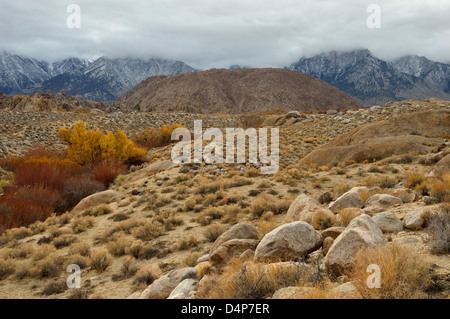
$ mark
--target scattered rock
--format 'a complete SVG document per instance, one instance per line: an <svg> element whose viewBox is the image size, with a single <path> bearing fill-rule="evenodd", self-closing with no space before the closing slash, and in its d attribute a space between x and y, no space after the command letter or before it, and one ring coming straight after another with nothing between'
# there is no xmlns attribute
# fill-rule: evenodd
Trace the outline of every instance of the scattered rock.
<svg viewBox="0 0 450 319"><path fill-rule="evenodd" d="M345 270L350 268L355 255L363 246L371 247L382 246L386 244L386 241L382 232L378 227L370 216L364 214L353 219L342 234L338 236L329 250L325 258L325 264L329 272L336 277L342 274Z"/></svg>
<svg viewBox="0 0 450 319"><path fill-rule="evenodd" d="M425 219L421 218L421 211L413 211L408 213L407 213L403 220L403 225L404 223L405 228L412 230L421 230L425 223Z"/></svg>
<svg viewBox="0 0 450 319"><path fill-rule="evenodd" d="M179 283L173 291L172 291L167 299L193 299L193 296L195 296L195 292L197 288L198 283L199 282L195 279L188 278Z"/></svg>
<svg viewBox="0 0 450 319"><path fill-rule="evenodd" d="M395 233L399 232L403 230L403 224L393 213L387 212L382 212L373 217L373 220L378 227L385 233Z"/></svg>
<svg viewBox="0 0 450 319"><path fill-rule="evenodd" d="M330 204L329 208L333 213L337 213L341 210L346 208L357 207L361 208L364 204L360 196L355 192L347 192L342 195L335 201Z"/></svg>
<svg viewBox="0 0 450 319"><path fill-rule="evenodd" d="M189 267L187 268L182 268L173 270L168 273L160 278L156 280L143 291L139 297L139 299L164 299L168 298L171 293L183 280L197 277L196 276L196 267Z"/></svg>
<svg viewBox="0 0 450 319"><path fill-rule="evenodd" d="M317 250L322 245L322 237L312 226L305 222L299 221L288 223L280 226L265 235L257 247L255 253L255 260L280 260L297 260L313 251Z"/></svg>
<svg viewBox="0 0 450 319"><path fill-rule="evenodd" d="M400 198L387 194L375 194L370 197L366 202L366 207L377 207L381 208L386 209L395 205L399 205L403 204L403 202Z"/></svg>
<svg viewBox="0 0 450 319"><path fill-rule="evenodd" d="M259 240L249 239L232 239L225 242L211 252L209 256L209 262L213 265L217 265L222 263L228 260L232 257L241 255L244 252L248 250L254 250L257 246L259 244Z"/></svg>
<svg viewBox="0 0 450 319"><path fill-rule="evenodd" d="M123 194L120 193L116 191L111 190L107 190L89 196L80 201L78 205L76 205L73 209L73 211L81 211L98 206L99 205L111 202L120 200L124 198Z"/></svg>

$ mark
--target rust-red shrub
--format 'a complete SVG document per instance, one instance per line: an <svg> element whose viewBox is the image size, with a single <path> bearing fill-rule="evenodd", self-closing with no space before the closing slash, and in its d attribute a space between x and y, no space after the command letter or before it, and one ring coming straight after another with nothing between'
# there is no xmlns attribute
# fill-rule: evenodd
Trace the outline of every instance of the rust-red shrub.
<svg viewBox="0 0 450 319"><path fill-rule="evenodd" d="M50 188L59 190L63 190L64 181L66 180L67 176L63 169L53 165L51 163L39 162L41 163L36 162L34 163L26 163L17 168L15 172L15 184L18 186L31 186L35 187L39 186L45 188Z"/></svg>
<svg viewBox="0 0 450 319"><path fill-rule="evenodd" d="M39 220L42 221L52 215L54 211L51 206L43 205L39 205L29 199L26 199L26 191L22 192L20 197L16 197L17 193L12 189L7 193L0 197L0 233L4 232L6 229L24 226L26 227ZM40 198L41 204L44 204L45 199ZM40 194L46 196L48 196L47 191ZM53 199L57 197L52 195Z"/></svg>
<svg viewBox="0 0 450 319"><path fill-rule="evenodd" d="M93 176L95 180L103 184L105 188L108 188L110 184L114 181L119 174L126 173L126 166L118 161L105 161L98 164L93 167Z"/></svg>

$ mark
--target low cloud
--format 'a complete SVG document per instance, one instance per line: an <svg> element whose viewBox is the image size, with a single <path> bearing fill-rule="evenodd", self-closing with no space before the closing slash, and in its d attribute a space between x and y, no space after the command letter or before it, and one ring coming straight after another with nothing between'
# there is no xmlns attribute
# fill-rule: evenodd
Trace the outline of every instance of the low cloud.
<svg viewBox="0 0 450 319"><path fill-rule="evenodd" d="M271 1L267 0L154 0L150 1L136 0L123 1L111 0L92 1L80 0L7 1L2 0L0 15L0 49L47 60L54 60L74 56L93 59L102 55L117 57L131 56L140 57L159 57L180 60L200 69L228 67L233 64L261 67L284 67L304 56L308 56L331 50L350 50L358 48L368 48L379 58L390 59L408 54L423 55L431 59L444 62L450 62L450 27L448 20L450 13L450 1L389 0L377 1L345 0L341 1L315 0L304 1L284 0ZM81 29L69 29L66 24L67 14L66 7L72 3L78 4L81 9ZM369 14L365 11L370 3L378 4L381 9L381 29L369 29L365 23Z"/></svg>

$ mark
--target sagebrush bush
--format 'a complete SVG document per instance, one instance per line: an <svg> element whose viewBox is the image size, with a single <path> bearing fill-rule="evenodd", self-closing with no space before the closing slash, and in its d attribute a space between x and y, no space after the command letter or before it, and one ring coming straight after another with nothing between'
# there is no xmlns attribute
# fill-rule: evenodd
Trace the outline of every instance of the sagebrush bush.
<svg viewBox="0 0 450 319"><path fill-rule="evenodd" d="M89 266L93 269L100 273L104 271L109 267L112 262L113 259L106 249L100 249L98 250L92 251L89 258Z"/></svg>
<svg viewBox="0 0 450 319"><path fill-rule="evenodd" d="M396 245L389 245L384 247L373 248L365 247L358 251L352 264L352 268L346 274L364 298L369 299L392 299L417 298L417 294L427 286L430 282L429 269L430 265L426 258L410 249ZM379 265L381 277L381 288L373 289L368 288L367 281L370 274L367 271L369 265Z"/></svg>
<svg viewBox="0 0 450 319"><path fill-rule="evenodd" d="M436 254L448 254L450 251L450 206L447 202L447 204L442 204L437 210L430 213L426 218L426 222L428 225L426 230L430 234L431 240L431 251Z"/></svg>

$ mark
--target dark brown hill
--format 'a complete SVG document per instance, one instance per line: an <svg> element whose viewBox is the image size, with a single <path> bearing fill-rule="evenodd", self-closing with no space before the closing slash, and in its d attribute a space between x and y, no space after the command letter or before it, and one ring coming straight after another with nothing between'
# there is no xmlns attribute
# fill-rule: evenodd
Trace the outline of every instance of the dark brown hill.
<svg viewBox="0 0 450 319"><path fill-rule="evenodd" d="M345 93L323 81L306 74L288 70L268 68L264 69L238 69L234 70L214 69L206 71L166 76L156 76L148 78L126 93L108 107L108 111L178 111L200 113L256 113L278 109L303 111L361 107L361 105Z"/></svg>

